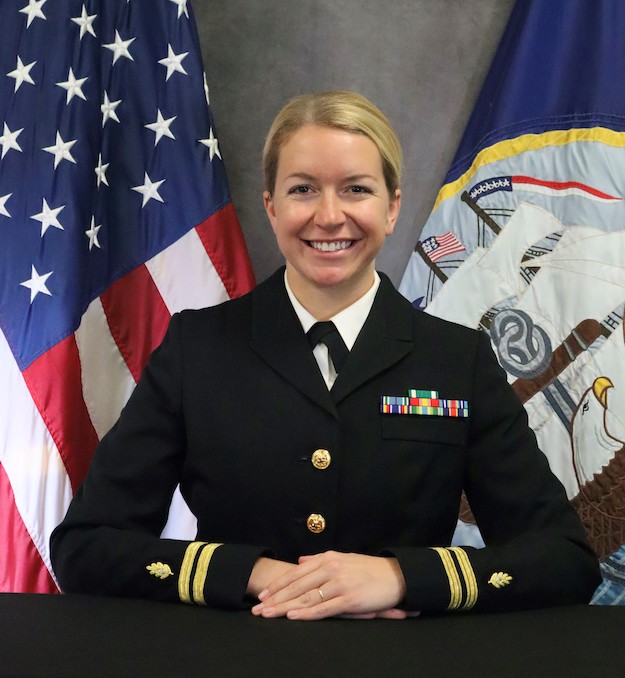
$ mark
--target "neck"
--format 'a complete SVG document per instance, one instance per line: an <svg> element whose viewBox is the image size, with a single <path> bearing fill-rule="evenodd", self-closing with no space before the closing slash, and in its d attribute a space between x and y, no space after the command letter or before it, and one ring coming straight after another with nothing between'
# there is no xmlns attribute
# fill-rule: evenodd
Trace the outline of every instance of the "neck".
<svg viewBox="0 0 625 678"><path fill-rule="evenodd" d="M294 270L287 265L287 279L292 292L305 309L319 321L327 320L357 301L370 290L375 281L373 267L367 276L363 276L361 280L353 281L349 285L345 284L319 287L312 285L307 281L303 282Z"/></svg>

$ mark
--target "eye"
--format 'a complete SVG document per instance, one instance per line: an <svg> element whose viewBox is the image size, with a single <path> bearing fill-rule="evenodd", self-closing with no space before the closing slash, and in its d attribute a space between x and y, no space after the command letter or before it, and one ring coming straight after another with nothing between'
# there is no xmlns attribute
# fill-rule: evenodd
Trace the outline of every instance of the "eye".
<svg viewBox="0 0 625 678"><path fill-rule="evenodd" d="M312 189L309 185L298 185L293 187L288 190L288 194L295 194L304 195L310 193Z"/></svg>
<svg viewBox="0 0 625 678"><path fill-rule="evenodd" d="M361 194L370 194L372 193L371 189L365 186L361 185L351 185L348 190L352 193Z"/></svg>

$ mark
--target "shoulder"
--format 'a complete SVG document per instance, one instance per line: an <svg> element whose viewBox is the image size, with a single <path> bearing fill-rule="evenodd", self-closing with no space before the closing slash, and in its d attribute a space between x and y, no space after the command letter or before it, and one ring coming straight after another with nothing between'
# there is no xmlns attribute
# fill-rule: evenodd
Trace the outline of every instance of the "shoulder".
<svg viewBox="0 0 625 678"><path fill-rule="evenodd" d="M173 315L170 324L170 330L175 327L182 336L197 335L207 338L213 335L224 337L231 334L248 335L255 313L261 313L272 303L279 303L282 297L286 297L283 282L283 267L249 292L241 296L210 307L198 309L186 309Z"/></svg>
<svg viewBox="0 0 625 678"><path fill-rule="evenodd" d="M467 349L476 349L479 343L489 343L487 335L483 332L431 315L425 310L416 309L393 285L387 276L380 272L381 283L378 298L379 303L385 307L388 315L401 316L409 320L414 336L429 342L435 342L446 349L451 345L458 346L462 345Z"/></svg>

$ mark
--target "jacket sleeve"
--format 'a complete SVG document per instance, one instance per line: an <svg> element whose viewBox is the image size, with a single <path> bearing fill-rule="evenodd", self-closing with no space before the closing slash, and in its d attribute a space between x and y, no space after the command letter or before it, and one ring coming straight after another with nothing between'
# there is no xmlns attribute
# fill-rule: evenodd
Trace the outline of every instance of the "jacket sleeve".
<svg viewBox="0 0 625 678"><path fill-rule="evenodd" d="M387 551L399 559L407 584L406 609L428 611L479 609L502 610L588 602L600 579L598 561L587 541L582 524L567 498L564 488L550 470L547 459L538 447L524 409L495 359L486 336L479 334L472 398L469 404L470 436L465 462L464 489L486 545L483 549L432 544L430 548L395 548Z"/></svg>
<svg viewBox="0 0 625 678"><path fill-rule="evenodd" d="M136 388L116 424L103 439L96 450L85 481L75 494L65 518L51 535L51 556L53 568L63 591L135 597L237 608L246 606L245 592L253 564L260 555L271 555L267 549L243 545L160 539L160 534L165 524L174 489L182 478L186 444L182 402L180 316L174 316L162 344L152 355Z"/></svg>

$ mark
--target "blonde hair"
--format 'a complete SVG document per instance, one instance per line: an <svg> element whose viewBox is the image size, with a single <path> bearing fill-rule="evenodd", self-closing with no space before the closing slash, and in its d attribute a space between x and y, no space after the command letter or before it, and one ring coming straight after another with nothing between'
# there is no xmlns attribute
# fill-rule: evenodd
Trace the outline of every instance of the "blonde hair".
<svg viewBox="0 0 625 678"><path fill-rule="evenodd" d="M288 101L275 118L266 138L262 159L265 187L271 194L274 190L280 152L282 147L297 130L306 125L311 124L339 129L354 133L365 135L374 143L380 152L383 174L389 194L393 196L400 183L402 164L402 152L397 136L385 115L365 97L354 92L344 91L328 91L298 96Z"/></svg>

